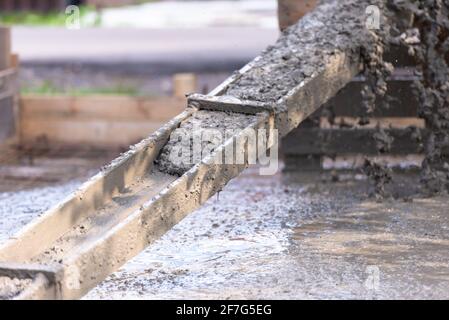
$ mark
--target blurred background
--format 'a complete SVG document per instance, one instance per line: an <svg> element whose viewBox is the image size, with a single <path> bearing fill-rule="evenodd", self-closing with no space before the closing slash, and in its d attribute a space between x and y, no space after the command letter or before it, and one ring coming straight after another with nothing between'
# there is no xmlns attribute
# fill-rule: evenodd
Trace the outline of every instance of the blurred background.
<svg viewBox="0 0 449 320"><path fill-rule="evenodd" d="M207 91L223 80L227 75L253 58L265 47L276 39L278 34L276 10L277 0L171 1L100 0L71 1L63 0L24 1L0 0L0 22L12 26L12 51L20 56L21 71L19 75L22 92L53 94L62 93L73 94L102 93L147 96L169 95L173 93L173 75L177 73L195 73L197 91ZM69 4L79 5L80 30L70 29L71 12L64 12Z"/></svg>
<svg viewBox="0 0 449 320"><path fill-rule="evenodd" d="M148 136L168 120L183 110L186 105L186 94L194 92L206 93L260 53L266 46L274 42L279 34L277 16L277 0L170 1L102 0L71 1L65 0L0 0L0 190L13 191L87 176L133 144Z"/></svg>

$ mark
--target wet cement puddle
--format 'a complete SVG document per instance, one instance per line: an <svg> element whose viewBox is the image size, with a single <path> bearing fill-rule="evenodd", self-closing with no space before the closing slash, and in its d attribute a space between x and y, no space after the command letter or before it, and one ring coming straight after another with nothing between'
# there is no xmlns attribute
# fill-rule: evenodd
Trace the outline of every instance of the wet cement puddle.
<svg viewBox="0 0 449 320"><path fill-rule="evenodd" d="M86 299L194 299L219 298L288 299L293 298L316 299L436 298L449 299L449 203L446 196L378 201L368 199L369 186L366 180L345 179L341 182L332 182L316 173L262 177L257 175L257 170L251 169L233 181L216 197L209 200L205 206L191 214L160 239L90 292ZM78 181L70 184L15 193L0 193L0 212L3 218L0 224L0 241L4 241L24 223L37 216L41 211L55 203L77 186ZM411 189L415 182L404 178L400 184L402 188ZM398 193L407 194L402 189Z"/></svg>
<svg viewBox="0 0 449 320"><path fill-rule="evenodd" d="M349 181L341 183L316 182L318 175L301 174L286 179L279 175L274 177L257 177L249 171L226 187L218 198L211 199L206 205L189 216L158 241L89 293L86 298L121 299L140 299L265 298L345 299L352 298L370 299L381 298L449 298L449 240L448 233L449 223L447 198L416 199L412 202L393 200L380 203L366 199L366 181Z"/></svg>

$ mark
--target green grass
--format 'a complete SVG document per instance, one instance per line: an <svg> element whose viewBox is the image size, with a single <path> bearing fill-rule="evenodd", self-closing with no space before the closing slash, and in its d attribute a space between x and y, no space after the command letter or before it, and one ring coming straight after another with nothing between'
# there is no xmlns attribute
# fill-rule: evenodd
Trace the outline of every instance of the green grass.
<svg viewBox="0 0 449 320"><path fill-rule="evenodd" d="M21 88L21 94L57 95L83 96L96 95L115 95L138 96L140 92L135 88L130 86L122 85L115 85L110 87L96 88L84 88L82 87L78 88L62 89L57 87L50 82L44 82L37 86L33 86L31 87L25 86Z"/></svg>
<svg viewBox="0 0 449 320"><path fill-rule="evenodd" d="M59 12L42 13L28 12L0 13L0 23L7 25L17 25L40 26L65 26L66 22L67 16L63 10ZM88 6L80 6L80 18L82 22L84 17L89 13L95 12L95 8ZM99 19L96 20L93 25L99 25L100 23Z"/></svg>

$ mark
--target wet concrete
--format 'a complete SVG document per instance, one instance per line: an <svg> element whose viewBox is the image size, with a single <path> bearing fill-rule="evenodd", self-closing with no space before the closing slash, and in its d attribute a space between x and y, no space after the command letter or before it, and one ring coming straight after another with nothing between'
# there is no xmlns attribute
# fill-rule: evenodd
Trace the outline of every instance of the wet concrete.
<svg viewBox="0 0 449 320"><path fill-rule="evenodd" d="M5 299L11 299L15 297L21 293L24 289L32 283L32 279L19 279L15 278L13 279L6 277L0 277L0 300Z"/></svg>
<svg viewBox="0 0 449 320"><path fill-rule="evenodd" d="M369 198L371 186L362 175L340 174L337 178L317 173L298 173L293 175L257 176L257 169L249 169L240 177L232 181L218 196L209 200L205 206L191 214L160 239L90 292L86 299L143 299L264 298L287 299L299 298L310 299L405 299L449 299L449 204L447 196L428 198L415 195L419 191L418 176L397 175L387 191L401 200L390 199L378 202ZM77 181L57 187L32 189L17 193L1 193L0 208L11 208L12 203L19 204L15 210L1 210L0 242L4 241L22 226L68 194L78 185Z"/></svg>
<svg viewBox="0 0 449 320"><path fill-rule="evenodd" d="M256 120L256 116L247 115L243 114L200 110L181 123L180 127L173 131L168 142L163 148L156 162L159 168L162 172L177 176L180 176L190 169L202 159L209 155L219 146L238 132L244 129L249 125Z"/></svg>
<svg viewBox="0 0 449 320"><path fill-rule="evenodd" d="M393 27L396 37L392 39L394 44L405 46L418 63L417 74L422 79L414 84L415 89L420 102L418 112L420 117L426 120L426 126L429 130L429 137L425 144L425 158L423 162L421 181L429 193L447 192L449 188L449 167L444 150L448 146L449 136L449 47L449 3L445 1L428 0L430 1L392 1L390 5L402 19L397 19Z"/></svg>
<svg viewBox="0 0 449 320"><path fill-rule="evenodd" d="M410 187L416 184L417 177L405 176L395 177L395 191L401 194L401 200L374 201L369 199L370 186L366 179L341 176L341 182L332 183L316 174L300 174L289 176L260 177L250 170L227 186L216 198L210 199L205 206L190 215L159 240L89 293L86 299L143 299L264 298L287 299L297 298L312 299L405 299L445 299L449 298L449 222L447 197L424 198L415 196L412 202L409 197L417 191Z"/></svg>
<svg viewBox="0 0 449 320"><path fill-rule="evenodd" d="M312 12L307 15L296 24L285 30L274 45L270 46L262 52L259 60L255 61L252 69L245 73L226 90L225 94L243 99L267 103L274 103L286 95L294 88L310 77L321 72L336 54L343 51L350 59L359 60L362 46L375 45L378 38L365 27L365 8L374 2L364 1L343 0L337 1L327 0L320 1L320 5ZM382 3L382 0L374 3Z"/></svg>

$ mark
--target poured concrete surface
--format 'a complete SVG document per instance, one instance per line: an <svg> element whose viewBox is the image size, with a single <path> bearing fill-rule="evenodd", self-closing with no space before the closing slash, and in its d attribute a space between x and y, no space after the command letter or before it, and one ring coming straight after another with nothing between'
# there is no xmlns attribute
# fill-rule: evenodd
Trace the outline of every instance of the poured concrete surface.
<svg viewBox="0 0 449 320"><path fill-rule="evenodd" d="M351 180L337 183L321 182L319 174L311 175L300 174L287 179L279 175L274 177L260 177L249 171L226 187L217 198L210 199L206 205L189 216L159 240L88 294L86 299L152 299L255 298L290 299L294 298L317 299L374 299L378 298L395 299L412 298L449 299L449 222L447 197L390 200L380 203L367 199L368 188L365 181ZM410 185L417 182L404 176L398 188L407 193Z"/></svg>
<svg viewBox="0 0 449 320"><path fill-rule="evenodd" d="M15 192L0 192L0 244L8 239L20 230L24 226L42 214L46 210L60 201L76 190L76 188L83 182L80 180L74 181L58 185L31 188L26 190Z"/></svg>
<svg viewBox="0 0 449 320"><path fill-rule="evenodd" d="M367 199L368 187L364 179L349 179L342 182L333 182L317 173L286 176L257 176L257 170L249 169L204 206L183 220L157 242L128 263L87 295L86 299L201 299L206 298L347 299L351 298L370 299L382 298L391 299L413 298L449 299L449 221L447 196L431 198L410 197L414 191L410 186L418 186L414 177L404 176L395 179L400 185L393 190L403 198L380 203ZM22 192L0 194L0 209L2 220L0 227L0 242L4 241L25 222L37 217L40 212L68 195L80 182L76 182L46 188L28 189Z"/></svg>

